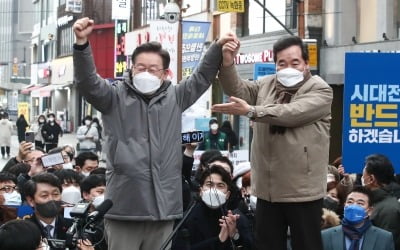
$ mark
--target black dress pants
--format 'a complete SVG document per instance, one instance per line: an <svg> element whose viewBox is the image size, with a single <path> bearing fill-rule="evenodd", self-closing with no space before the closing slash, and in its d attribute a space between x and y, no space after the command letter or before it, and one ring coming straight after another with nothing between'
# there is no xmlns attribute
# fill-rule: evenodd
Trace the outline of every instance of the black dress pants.
<svg viewBox="0 0 400 250"><path fill-rule="evenodd" d="M257 250L287 250L288 232L288 226L290 229L290 237L291 245L293 250L322 250L323 248L321 236L321 221L323 200L321 199L309 202L303 202L273 203L258 198L256 209L256 225L255 232Z"/></svg>

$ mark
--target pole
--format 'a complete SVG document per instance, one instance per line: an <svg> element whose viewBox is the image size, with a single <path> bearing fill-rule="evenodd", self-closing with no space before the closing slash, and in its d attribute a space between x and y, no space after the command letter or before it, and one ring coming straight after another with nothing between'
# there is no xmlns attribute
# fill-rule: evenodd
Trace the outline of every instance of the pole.
<svg viewBox="0 0 400 250"><path fill-rule="evenodd" d="M298 3L298 34L300 38L304 39L305 37L305 25L304 8L304 0L300 0Z"/></svg>
<svg viewBox="0 0 400 250"><path fill-rule="evenodd" d="M178 48L177 59L177 85L182 79L182 2L183 1L179 0L175 2L178 4L180 11L179 17L178 36L178 43L177 50Z"/></svg>

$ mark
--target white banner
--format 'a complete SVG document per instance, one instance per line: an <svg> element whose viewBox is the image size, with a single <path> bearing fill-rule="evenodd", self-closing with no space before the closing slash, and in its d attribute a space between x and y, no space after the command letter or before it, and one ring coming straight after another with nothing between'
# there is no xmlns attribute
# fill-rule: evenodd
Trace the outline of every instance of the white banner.
<svg viewBox="0 0 400 250"><path fill-rule="evenodd" d="M131 10L130 5L130 1L128 0L113 0L112 3L112 19L115 20L119 19L120 20L129 20L130 16L130 12Z"/></svg>
<svg viewBox="0 0 400 250"><path fill-rule="evenodd" d="M161 43L163 48L169 52L171 61L169 66L170 70L169 78L173 84L177 84L177 69L178 47L178 34L179 22L173 23L169 23L164 20L157 20L159 21L154 21L150 23L150 41L156 41Z"/></svg>
<svg viewBox="0 0 400 250"><path fill-rule="evenodd" d="M236 150L231 153L230 153L227 151L221 151L222 155L228 157L229 159L232 163L235 168L239 163L250 161L249 160L249 150ZM194 153L194 157L193 170L197 169L197 167L200 162L200 158L202 154L205 151L201 151L197 150Z"/></svg>

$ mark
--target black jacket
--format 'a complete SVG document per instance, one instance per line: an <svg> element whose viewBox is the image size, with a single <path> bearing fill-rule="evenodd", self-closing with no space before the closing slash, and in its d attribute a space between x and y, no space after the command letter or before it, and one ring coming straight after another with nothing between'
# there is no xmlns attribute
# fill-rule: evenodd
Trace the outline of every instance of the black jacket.
<svg viewBox="0 0 400 250"><path fill-rule="evenodd" d="M220 231L219 220L222 216L222 212L221 209L209 209L202 201L198 201L194 208L179 232L173 243L172 248L174 250L228 250L233 249L230 240L228 239L223 243L221 243L218 237ZM241 214L240 210L234 210L233 213L241 215L237 222L237 226L240 236L240 238L236 241L231 240L233 244L237 246L244 246L240 249L247 250L254 249L254 235L251 230L245 215Z"/></svg>
<svg viewBox="0 0 400 250"><path fill-rule="evenodd" d="M56 218L54 233L53 239L62 240L66 240L66 233L72 224L72 220L63 218L63 216L59 215ZM32 217L27 219L34 223L36 225L37 225L41 232L42 238L47 238L44 227L43 226L38 219L35 214ZM64 248L50 248L53 249L66 249Z"/></svg>
<svg viewBox="0 0 400 250"><path fill-rule="evenodd" d="M58 144L59 136L62 135L62 130L61 128L55 121L53 125L52 126L49 122L45 124L44 124L41 131L42 135L44 139L45 143L50 144Z"/></svg>

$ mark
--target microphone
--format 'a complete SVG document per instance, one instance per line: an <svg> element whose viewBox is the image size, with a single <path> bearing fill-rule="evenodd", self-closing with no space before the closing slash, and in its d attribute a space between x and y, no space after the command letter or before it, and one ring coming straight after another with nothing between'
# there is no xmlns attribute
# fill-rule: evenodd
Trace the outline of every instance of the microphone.
<svg viewBox="0 0 400 250"><path fill-rule="evenodd" d="M87 223L89 224L95 222L104 216L107 211L113 206L113 204L112 200L108 199L106 200L104 200L96 209L96 210L91 213L87 216Z"/></svg>

